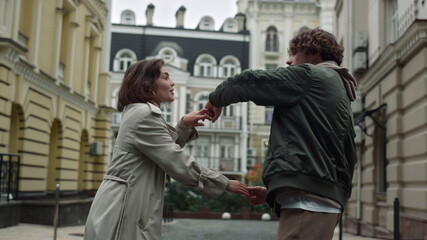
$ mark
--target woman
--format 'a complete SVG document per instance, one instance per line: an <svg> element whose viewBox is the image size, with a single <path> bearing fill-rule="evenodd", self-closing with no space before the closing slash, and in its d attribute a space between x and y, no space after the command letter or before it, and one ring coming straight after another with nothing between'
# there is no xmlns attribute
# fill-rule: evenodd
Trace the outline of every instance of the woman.
<svg viewBox="0 0 427 240"><path fill-rule="evenodd" d="M162 59L156 59L147 61L140 61L130 66L124 76L118 99L118 109L123 112L122 121L115 145L113 156L103 181L94 199L87 219L84 240L107 240L111 239L120 240L133 240L142 239L153 240L160 239L165 181L165 173L169 174L172 178L186 185L197 186L202 195L209 198L216 198L225 190L230 192L248 195L248 191L245 185L237 181L229 180L224 176L217 172L198 165L192 156L185 153L182 148L188 141L197 138L197 133L194 127L204 125L202 121L206 119L210 120L206 109L189 113L182 118L176 128L169 126L162 117L162 113L159 107L161 103L174 101L174 84Z"/></svg>

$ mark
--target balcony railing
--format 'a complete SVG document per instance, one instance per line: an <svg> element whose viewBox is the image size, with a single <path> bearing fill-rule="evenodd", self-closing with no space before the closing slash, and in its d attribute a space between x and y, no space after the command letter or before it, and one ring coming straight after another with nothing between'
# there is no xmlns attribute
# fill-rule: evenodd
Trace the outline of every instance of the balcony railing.
<svg viewBox="0 0 427 240"><path fill-rule="evenodd" d="M242 130L241 123L241 117L233 116L222 116L219 120L214 123L212 123L209 121L204 121L205 126L203 127L198 127L197 130L200 131L224 130L229 131L238 131ZM111 126L114 127L119 127L120 125L121 119L122 117L122 113L113 113L111 119Z"/></svg>
<svg viewBox="0 0 427 240"><path fill-rule="evenodd" d="M20 158L20 155L14 154L8 154L0 153L0 202L5 201L3 200L9 201L18 197L18 186Z"/></svg>
<svg viewBox="0 0 427 240"><path fill-rule="evenodd" d="M196 157L197 163L202 166L213 169L218 171L227 172L241 172L241 162L240 158L229 158L209 157Z"/></svg>
<svg viewBox="0 0 427 240"><path fill-rule="evenodd" d="M204 122L205 126L197 129L198 131L215 130L233 130L237 131L242 129L241 124L241 117L235 116L222 116L219 120L214 123L207 121Z"/></svg>

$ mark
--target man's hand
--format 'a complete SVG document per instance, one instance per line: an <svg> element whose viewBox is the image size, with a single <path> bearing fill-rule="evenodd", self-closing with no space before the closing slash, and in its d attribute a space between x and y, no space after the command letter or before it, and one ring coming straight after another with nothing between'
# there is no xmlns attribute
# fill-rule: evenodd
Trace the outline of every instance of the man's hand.
<svg viewBox="0 0 427 240"><path fill-rule="evenodd" d="M248 187L249 192L250 196L246 198L252 205L256 205L265 203L266 200L267 190L265 187L256 186L254 187Z"/></svg>
<svg viewBox="0 0 427 240"><path fill-rule="evenodd" d="M207 120L211 120L211 118L209 115L209 111L206 109L202 109L200 110L191 112L182 117L182 120L184 124L188 127L204 126L204 125L203 121L207 119ZM201 120L203 122L198 122Z"/></svg>
<svg viewBox="0 0 427 240"><path fill-rule="evenodd" d="M248 191L248 187L244 184L236 180L229 180L228 183L226 190L233 193L240 194L244 195L247 199L250 195Z"/></svg>
<svg viewBox="0 0 427 240"><path fill-rule="evenodd" d="M211 121L212 121L213 124L220 116L222 111L222 107L217 107L213 105L208 101L204 108L210 111L208 113L210 117L212 117Z"/></svg>

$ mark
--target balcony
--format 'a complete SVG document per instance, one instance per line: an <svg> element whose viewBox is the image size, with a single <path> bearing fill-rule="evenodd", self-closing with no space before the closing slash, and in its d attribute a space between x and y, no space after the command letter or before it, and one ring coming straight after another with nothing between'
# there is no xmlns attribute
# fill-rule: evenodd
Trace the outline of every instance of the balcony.
<svg viewBox="0 0 427 240"><path fill-rule="evenodd" d="M241 121L241 117L235 116L222 116L219 120L214 123L211 122L206 120L204 123L205 125L206 126L197 128L198 131L203 132L221 131L232 132L238 132L242 130Z"/></svg>
<svg viewBox="0 0 427 240"><path fill-rule="evenodd" d="M224 174L233 174L240 173L241 171L241 162L240 158L231 158L209 157L196 157L196 160L199 165L219 171Z"/></svg>

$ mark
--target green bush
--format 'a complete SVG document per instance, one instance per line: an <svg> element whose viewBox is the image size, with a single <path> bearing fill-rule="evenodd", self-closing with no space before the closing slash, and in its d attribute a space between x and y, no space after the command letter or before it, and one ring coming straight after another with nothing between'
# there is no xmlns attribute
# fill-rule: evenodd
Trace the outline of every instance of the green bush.
<svg viewBox="0 0 427 240"><path fill-rule="evenodd" d="M210 211L220 213L225 212L229 212L234 213L241 212L243 208L251 207L252 211L259 213L263 213L270 212L269 205L265 204L255 206L251 206L247 200L241 195L233 194L228 192L224 192L219 198L215 199L204 199L198 191L193 187L189 187L184 185L177 182L168 182L166 186L165 202L172 203L174 204L174 211L189 211L193 212L198 211L202 207L209 207Z"/></svg>

